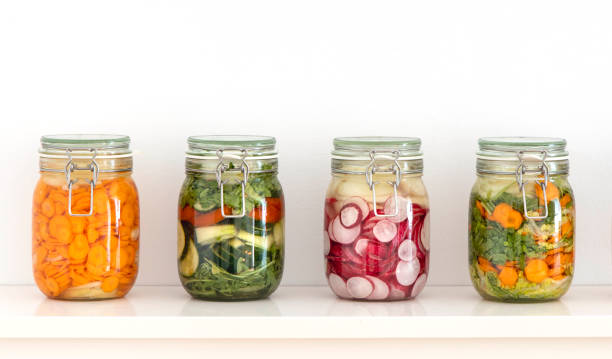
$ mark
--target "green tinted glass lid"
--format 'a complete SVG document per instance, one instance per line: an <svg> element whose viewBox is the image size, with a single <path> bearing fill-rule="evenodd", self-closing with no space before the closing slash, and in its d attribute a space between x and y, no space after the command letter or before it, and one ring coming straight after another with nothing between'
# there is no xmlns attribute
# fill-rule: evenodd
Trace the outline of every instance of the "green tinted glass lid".
<svg viewBox="0 0 612 359"><path fill-rule="evenodd" d="M504 157L516 155L521 152L528 153L541 153L546 152L546 158L567 157L568 155L566 148L566 140L561 138L545 137L483 137L478 140L479 148L478 155L488 157Z"/></svg>
<svg viewBox="0 0 612 359"><path fill-rule="evenodd" d="M246 151L248 156L276 155L276 138L269 136L237 135L203 135L201 136L192 136L188 137L188 150L186 154L196 156L206 156L212 154L216 154L219 150L226 151Z"/></svg>
<svg viewBox="0 0 612 359"><path fill-rule="evenodd" d="M96 152L115 153L121 154L130 153L130 137L125 135L105 134L57 134L55 135L45 135L41 137L41 153L45 153L74 152L74 153L96 151Z"/></svg>
<svg viewBox="0 0 612 359"><path fill-rule="evenodd" d="M414 137L398 137L370 136L362 137L341 137L335 138L333 142L334 148L332 155L341 157L346 156L350 157L355 156L369 155L372 151L383 153L390 153L397 152L400 157L414 157L421 156L421 139Z"/></svg>

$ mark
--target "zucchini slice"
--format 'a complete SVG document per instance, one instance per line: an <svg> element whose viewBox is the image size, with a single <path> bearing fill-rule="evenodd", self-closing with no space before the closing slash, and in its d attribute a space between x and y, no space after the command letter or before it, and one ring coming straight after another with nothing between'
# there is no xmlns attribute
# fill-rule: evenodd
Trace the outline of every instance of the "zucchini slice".
<svg viewBox="0 0 612 359"><path fill-rule="evenodd" d="M186 277L189 277L193 275L197 269L199 264L199 255L196 247L193 241L189 240L187 244L187 253L185 257L180 261L179 268L181 274Z"/></svg>
<svg viewBox="0 0 612 359"><path fill-rule="evenodd" d="M247 246L255 246L260 248L267 249L271 246L274 240L274 237L260 236L256 235L243 230L238 233L238 238L244 241Z"/></svg>
<svg viewBox="0 0 612 359"><path fill-rule="evenodd" d="M179 220L177 228L177 258L179 258L180 259L182 255L185 248L185 232L183 226L183 225Z"/></svg>
<svg viewBox="0 0 612 359"><path fill-rule="evenodd" d="M198 245L202 246L214 243L223 240L233 238L236 234L236 230L234 224L229 224L225 225L219 225L213 226L197 227L195 230L195 235Z"/></svg>

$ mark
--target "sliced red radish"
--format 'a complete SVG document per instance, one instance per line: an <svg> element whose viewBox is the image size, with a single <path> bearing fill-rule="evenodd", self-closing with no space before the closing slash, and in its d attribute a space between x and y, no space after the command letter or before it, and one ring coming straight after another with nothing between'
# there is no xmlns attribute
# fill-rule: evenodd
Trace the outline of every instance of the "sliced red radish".
<svg viewBox="0 0 612 359"><path fill-rule="evenodd" d="M340 223L346 228L352 228L360 224L363 218L363 215L358 205L354 203L348 203L342 207L339 217L340 219Z"/></svg>
<svg viewBox="0 0 612 359"><path fill-rule="evenodd" d="M352 277L347 280L346 284L349 294L354 298L362 299L367 297L373 292L374 288L372 282L365 278L361 277Z"/></svg>
<svg viewBox="0 0 612 359"><path fill-rule="evenodd" d="M355 252L359 255L363 256L368 248L369 240L368 238L361 238L356 241L354 246Z"/></svg>
<svg viewBox="0 0 612 359"><path fill-rule="evenodd" d="M328 255L330 251L330 247L331 245L329 236L327 231L324 231L324 255Z"/></svg>
<svg viewBox="0 0 612 359"><path fill-rule="evenodd" d="M396 276L398 283L404 286L408 286L412 285L415 281L420 271L420 265L419 261L416 257L413 261L400 261L396 268Z"/></svg>
<svg viewBox="0 0 612 359"><path fill-rule="evenodd" d="M370 210L368 202L364 199L360 197L356 196L353 196L343 201L343 205L345 206L349 204L353 204L359 207L362 215L362 218L365 219L369 214Z"/></svg>
<svg viewBox="0 0 612 359"><path fill-rule="evenodd" d="M403 291L399 289L395 288L391 288L388 298L390 300L400 300L405 298L406 297L406 293Z"/></svg>
<svg viewBox="0 0 612 359"><path fill-rule="evenodd" d="M424 273L418 277L413 286L411 293L411 297L415 297L420 293L421 293L425 286L427 279L427 275Z"/></svg>
<svg viewBox="0 0 612 359"><path fill-rule="evenodd" d="M342 298L350 298L351 296L347 288L347 286L344 280L339 276L333 273L330 273L328 277L328 282L333 292L338 296Z"/></svg>
<svg viewBox="0 0 612 359"><path fill-rule="evenodd" d="M349 244L353 242L359 235L361 231L360 226L356 226L352 228L345 228L341 223L339 216L333 220L331 225L332 229L332 239L340 243L345 244Z"/></svg>
<svg viewBox="0 0 612 359"><path fill-rule="evenodd" d="M332 221L331 219L327 228L327 232L330 239L330 240L335 241L335 239L333 233L333 218Z"/></svg>
<svg viewBox="0 0 612 359"><path fill-rule="evenodd" d="M381 220L374 226L373 231L375 238L381 242L386 243L392 241L396 237L397 233L397 226L393 222L386 220Z"/></svg>
<svg viewBox="0 0 612 359"><path fill-rule="evenodd" d="M408 200L398 195L397 198L397 205L395 199L397 197L393 196L389 197L385 202L384 207L384 211L385 215L395 215L391 217L387 217L387 219L395 223L398 223L404 221L408 218L409 214L409 208L412 209Z"/></svg>
<svg viewBox="0 0 612 359"><path fill-rule="evenodd" d="M398 252L398 256L401 260L406 261L410 261L416 258L417 254L417 248L415 244L410 240L405 240L399 245Z"/></svg>
<svg viewBox="0 0 612 359"><path fill-rule="evenodd" d="M372 276L365 276L374 286L372 293L365 299L372 300L382 300L386 299L389 295L390 290L388 285L380 279Z"/></svg>
<svg viewBox="0 0 612 359"><path fill-rule="evenodd" d="M420 235L420 241L422 246L425 250L429 251L430 247L430 217L428 213L423 220L423 224Z"/></svg>

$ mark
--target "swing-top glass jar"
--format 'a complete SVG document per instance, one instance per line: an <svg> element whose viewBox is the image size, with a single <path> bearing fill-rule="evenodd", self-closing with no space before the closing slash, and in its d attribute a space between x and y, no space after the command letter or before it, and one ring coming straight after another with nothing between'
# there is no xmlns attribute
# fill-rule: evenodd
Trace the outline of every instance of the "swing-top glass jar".
<svg viewBox="0 0 612 359"><path fill-rule="evenodd" d="M196 298L211 300L244 300L266 298L278 287L282 276L284 252L284 201L282 189L277 177L278 169L278 158L273 137L253 136L194 136L188 138L188 149L186 159L186 176L179 198L178 247L178 265L181 282L188 293Z"/></svg>
<svg viewBox="0 0 612 359"><path fill-rule="evenodd" d="M477 179L470 196L469 227L469 268L474 287L485 299L514 302L528 302L553 300L562 296L570 286L574 269L574 244L575 210L573 193L568 181L569 163L565 140L557 138L506 137L480 138L477 156Z"/></svg>
<svg viewBox="0 0 612 359"><path fill-rule="evenodd" d="M327 267L326 271L328 282L333 292L339 297L360 300L389 301L413 298L421 292L426 283L429 263L429 201L422 179L423 164L420 139L404 137L345 137L335 139L332 155L332 179L327 191L325 203L324 230L324 244Z"/></svg>
<svg viewBox="0 0 612 359"><path fill-rule="evenodd" d="M129 137L114 135L54 135L41 137L40 162L40 177L33 195L32 249L34 278L40 290L50 298L81 300L93 300L122 297L129 291L135 281L138 269L139 227L139 204L137 188L131 178L132 168L132 157Z"/></svg>

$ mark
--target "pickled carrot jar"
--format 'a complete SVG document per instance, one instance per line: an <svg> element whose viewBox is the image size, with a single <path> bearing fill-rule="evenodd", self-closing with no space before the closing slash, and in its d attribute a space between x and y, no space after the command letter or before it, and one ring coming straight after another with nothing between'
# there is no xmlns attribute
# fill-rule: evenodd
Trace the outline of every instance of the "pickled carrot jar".
<svg viewBox="0 0 612 359"><path fill-rule="evenodd" d="M357 300L390 301L414 298L423 290L427 280L429 260L429 201L422 178L423 164L420 139L405 137L346 137L335 139L332 155L332 179L326 194L324 221L324 242L327 280L331 289L338 297Z"/></svg>
<svg viewBox="0 0 612 359"><path fill-rule="evenodd" d="M40 178L34 191L32 213L32 254L34 278L38 287L47 297L71 300L96 300L122 297L130 290L136 278L138 267L139 229L139 202L137 188L131 177L132 171L132 156L129 137L117 135L51 135L41 137L40 160Z"/></svg>

